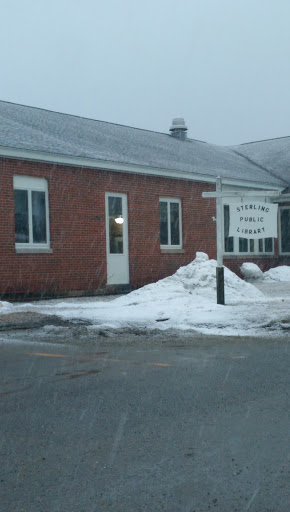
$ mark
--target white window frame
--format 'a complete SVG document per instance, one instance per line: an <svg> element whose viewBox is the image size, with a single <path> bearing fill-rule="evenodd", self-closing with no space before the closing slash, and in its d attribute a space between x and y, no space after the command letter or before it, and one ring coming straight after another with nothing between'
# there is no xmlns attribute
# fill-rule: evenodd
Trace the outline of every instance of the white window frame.
<svg viewBox="0 0 290 512"><path fill-rule="evenodd" d="M254 251L239 251L239 239L244 237L233 237L233 252L225 251L225 245L224 222L224 206L229 206L229 203L223 202L223 220L222 224L223 234L223 252L224 256L232 256L230 255L237 256L263 256L263 257L267 256L272 257L274 254L274 240L272 237L272 244L273 250L270 252L265 252L265 238L263 238L263 251L259 251L259 239L253 239L254 245ZM250 249L250 238L248 241L248 249Z"/></svg>
<svg viewBox="0 0 290 512"><path fill-rule="evenodd" d="M284 210L290 210L290 206L282 206L280 207L279 208L279 213L278 217L279 221L279 255L284 256L289 256L290 254L290 252L282 252L282 238L281 221L281 211Z"/></svg>
<svg viewBox="0 0 290 512"><path fill-rule="evenodd" d="M178 204L179 210L179 234L180 244L176 245L171 245L170 243L166 244L160 244L160 248L163 249L182 249L182 214L181 201L179 198L165 197L160 197L159 200L159 207L161 202L166 202L167 204L167 224L168 240L171 241L171 233L170 212L170 204L173 203ZM159 211L159 220L160 218L160 209Z"/></svg>
<svg viewBox="0 0 290 512"><path fill-rule="evenodd" d="M13 181L13 190L24 190L28 192L28 215L29 237L29 242L27 243L15 242L16 252L22 253L41 252L50 252L50 241L49 218L48 188L47 179L41 178L37 178L25 176L14 176ZM32 192L45 192L46 229L47 241L43 243L34 243L33 240L32 211Z"/></svg>

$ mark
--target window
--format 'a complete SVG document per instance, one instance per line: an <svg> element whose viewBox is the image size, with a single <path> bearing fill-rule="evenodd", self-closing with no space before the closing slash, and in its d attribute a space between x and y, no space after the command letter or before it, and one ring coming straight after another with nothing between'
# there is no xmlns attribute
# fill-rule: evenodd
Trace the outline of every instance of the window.
<svg viewBox="0 0 290 512"><path fill-rule="evenodd" d="M49 249L49 231L48 208L48 191L47 182L45 179L20 176L14 176L14 194L15 216L15 239L16 249Z"/></svg>
<svg viewBox="0 0 290 512"><path fill-rule="evenodd" d="M124 221L122 209L122 196L108 196L108 205L109 227L109 242L110 254L123 254L124 250L123 243L123 223Z"/></svg>
<svg viewBox="0 0 290 512"><path fill-rule="evenodd" d="M171 248L175 248L177 249L182 247L181 212L181 201L178 199L164 198L160 198L160 243L161 247L166 249Z"/></svg>
<svg viewBox="0 0 290 512"><path fill-rule="evenodd" d="M280 220L280 253L286 254L290 254L290 208L288 207L284 207L280 208L280 216L279 214Z"/></svg>
<svg viewBox="0 0 290 512"><path fill-rule="evenodd" d="M228 236L229 232L229 205L224 205L224 253L243 254L262 254L273 253L274 249L273 238L259 239L248 239Z"/></svg>

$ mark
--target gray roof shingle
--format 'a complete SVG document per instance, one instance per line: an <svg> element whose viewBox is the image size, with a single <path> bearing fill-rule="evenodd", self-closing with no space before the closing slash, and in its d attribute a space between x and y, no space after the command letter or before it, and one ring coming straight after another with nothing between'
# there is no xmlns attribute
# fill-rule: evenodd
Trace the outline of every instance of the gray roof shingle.
<svg viewBox="0 0 290 512"><path fill-rule="evenodd" d="M0 100L0 146L47 153L57 156L78 157L123 164L131 164L148 168L155 168L189 172L198 175L214 177L220 176L224 178L264 184L272 186L284 186L284 178L290 183L289 169L290 155L290 143L281 146L277 138L277 144L258 143L255 151L245 145L230 147L225 147L190 139L183 141L177 140L170 135L84 118L6 102ZM272 147L276 156L271 156ZM280 163L276 163L276 158L280 158ZM256 160L256 164L249 160Z"/></svg>
<svg viewBox="0 0 290 512"><path fill-rule="evenodd" d="M231 147L232 150L266 169L272 175L284 180L286 184L290 184L290 136L249 143Z"/></svg>

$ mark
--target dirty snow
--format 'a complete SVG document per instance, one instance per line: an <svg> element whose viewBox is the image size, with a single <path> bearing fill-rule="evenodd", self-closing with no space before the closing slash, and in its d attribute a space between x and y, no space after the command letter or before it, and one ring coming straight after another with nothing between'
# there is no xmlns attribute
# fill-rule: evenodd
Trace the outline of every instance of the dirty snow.
<svg viewBox="0 0 290 512"><path fill-rule="evenodd" d="M258 335L272 333L289 333L290 327L290 296L277 296L265 295L253 285L242 280L225 267L225 306L216 304L216 260L210 260L206 254L197 252L195 260L188 265L181 268L173 275L109 302L100 301L100 298L88 300L87 298L74 300L50 301L39 303L0 307L0 313L11 311L36 311L40 313L58 315L65 319L77 320L84 320L90 322L90 329L132 329L161 330L176 329L184 331L189 330L205 334L226 335ZM283 275L288 276L289 267L280 267L279 279Z"/></svg>

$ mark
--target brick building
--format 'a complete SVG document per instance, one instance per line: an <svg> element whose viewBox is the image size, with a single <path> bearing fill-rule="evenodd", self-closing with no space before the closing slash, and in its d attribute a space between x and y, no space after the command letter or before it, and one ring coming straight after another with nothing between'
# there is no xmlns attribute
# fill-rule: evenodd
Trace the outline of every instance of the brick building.
<svg viewBox="0 0 290 512"><path fill-rule="evenodd" d="M290 264L290 137L230 147L222 147L187 138L183 119L175 119L168 134L158 133L78 117L0 101L0 210L1 270L0 297L12 298L92 294L139 287L169 275L195 258L196 251L206 252L212 258L216 257L215 201L201 198L202 192L214 190L217 176L222 176L224 189L247 190L276 190L283 193L279 199L279 239L254 240L235 239L227 237L228 207L225 202L224 256L225 264L238 273L242 261L254 261L264 270L280 264Z"/></svg>

